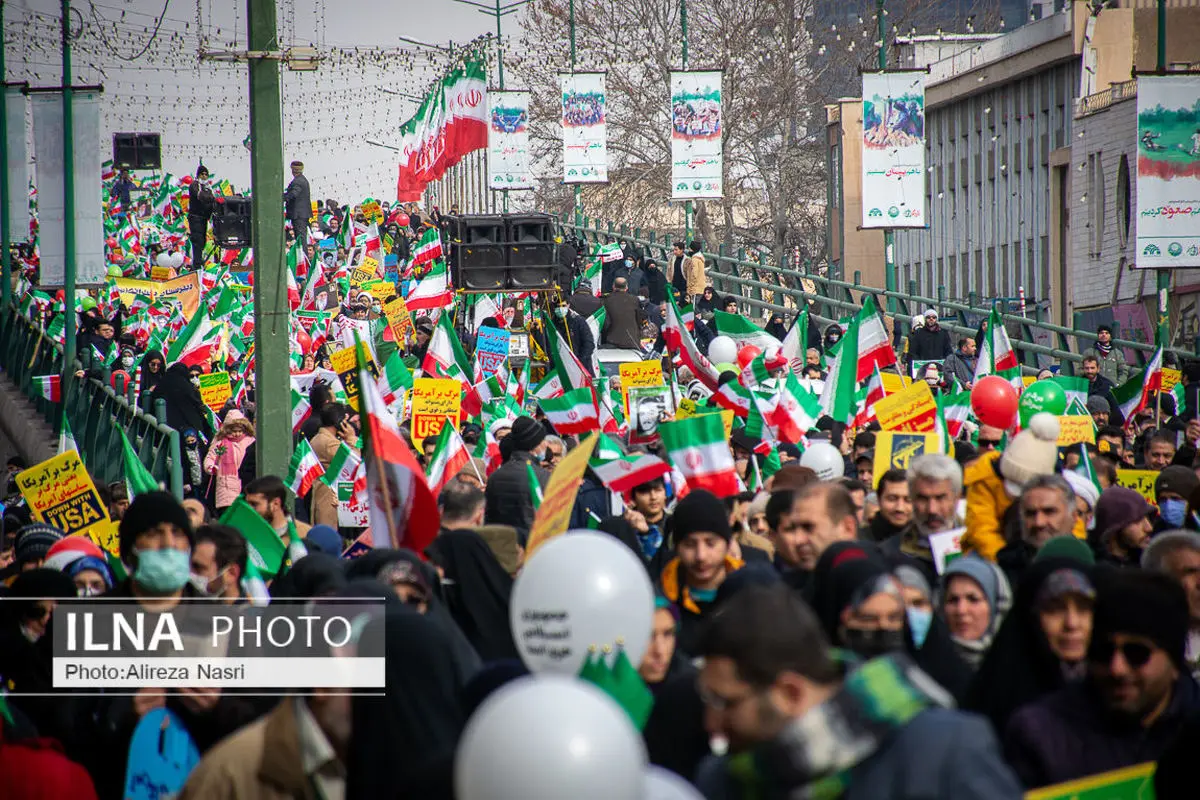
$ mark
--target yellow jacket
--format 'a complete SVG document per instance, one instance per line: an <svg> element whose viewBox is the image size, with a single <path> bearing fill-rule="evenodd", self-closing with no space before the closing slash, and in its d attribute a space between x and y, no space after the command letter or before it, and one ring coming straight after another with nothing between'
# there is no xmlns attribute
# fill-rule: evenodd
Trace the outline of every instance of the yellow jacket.
<svg viewBox="0 0 1200 800"><path fill-rule="evenodd" d="M986 454L968 467L964 474L964 484L966 495L966 531L961 541L963 552L975 552L994 563L997 554L1007 543L1003 523L1004 515L1014 501L1005 488L1004 481L998 470L999 451L993 451ZM1086 540L1087 534L1083 519L1077 519L1072 533L1078 538Z"/></svg>

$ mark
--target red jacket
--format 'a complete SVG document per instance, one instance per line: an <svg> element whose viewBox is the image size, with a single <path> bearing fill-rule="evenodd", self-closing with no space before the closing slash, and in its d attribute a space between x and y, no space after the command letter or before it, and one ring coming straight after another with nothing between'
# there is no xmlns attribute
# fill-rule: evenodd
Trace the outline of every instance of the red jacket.
<svg viewBox="0 0 1200 800"><path fill-rule="evenodd" d="M67 758L56 740L47 738L29 738L12 741L0 741L0 783L4 800L97 800L97 794L90 776L83 767Z"/></svg>

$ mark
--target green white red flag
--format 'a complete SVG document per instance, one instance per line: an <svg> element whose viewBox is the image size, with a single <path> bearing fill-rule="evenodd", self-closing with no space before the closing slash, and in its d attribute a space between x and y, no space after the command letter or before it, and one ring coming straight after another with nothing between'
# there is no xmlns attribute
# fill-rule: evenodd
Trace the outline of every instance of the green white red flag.
<svg viewBox="0 0 1200 800"><path fill-rule="evenodd" d="M443 250L438 229L432 226L427 226L423 231L420 238L413 247L411 261L414 267L427 263L443 257Z"/></svg>
<svg viewBox="0 0 1200 800"><path fill-rule="evenodd" d="M34 376L31 380L31 388L36 395L52 402L62 402L61 383L61 375L48 375L46 376Z"/></svg>
<svg viewBox="0 0 1200 800"><path fill-rule="evenodd" d="M711 391L716 391L720 376L715 367L699 349L684 322L679 309L672 295L667 293L667 312L662 331L665 342L673 357L677 357L683 366L687 367L698 380Z"/></svg>
<svg viewBox="0 0 1200 800"><path fill-rule="evenodd" d="M448 418L443 427L427 469L427 481L430 489L435 495L440 493L445 484L470 462L471 455L458 431L454 426L453 421Z"/></svg>
<svg viewBox="0 0 1200 800"><path fill-rule="evenodd" d="M989 375L998 375L1006 379L1020 392L1024 388L1018 360L998 311L993 307L990 313L986 331L979 349L973 383Z"/></svg>
<svg viewBox="0 0 1200 800"><path fill-rule="evenodd" d="M410 311L444 309L453 302L453 291L449 282L449 275L444 259L435 261L431 270L413 286L405 300L405 304Z"/></svg>
<svg viewBox="0 0 1200 800"><path fill-rule="evenodd" d="M290 461L288 475L285 482L297 497L303 497L307 495L314 481L321 477L325 471L316 455L312 450L307 438L301 436Z"/></svg>
<svg viewBox="0 0 1200 800"><path fill-rule="evenodd" d="M1163 352L1161 344L1143 370L1118 387L1112 390L1112 394L1118 405L1126 426L1130 424L1136 414L1145 408L1150 393L1161 389Z"/></svg>
<svg viewBox="0 0 1200 800"><path fill-rule="evenodd" d="M563 393L562 397L538 400L540 405L548 420L559 435L566 436L582 434L600 429L599 412L593 390L589 385Z"/></svg>
<svg viewBox="0 0 1200 800"><path fill-rule="evenodd" d="M759 327L743 316L716 310L714 314L714 322L718 335L723 335L733 339L739 350L743 347L753 345L764 351L770 348L782 348L782 343Z"/></svg>
<svg viewBox="0 0 1200 800"><path fill-rule="evenodd" d="M684 477L690 490L705 489L720 497L726 497L739 493L739 482L732 453L726 440L724 425L720 414L709 413L671 422L659 423L658 431L668 455L668 460Z"/></svg>

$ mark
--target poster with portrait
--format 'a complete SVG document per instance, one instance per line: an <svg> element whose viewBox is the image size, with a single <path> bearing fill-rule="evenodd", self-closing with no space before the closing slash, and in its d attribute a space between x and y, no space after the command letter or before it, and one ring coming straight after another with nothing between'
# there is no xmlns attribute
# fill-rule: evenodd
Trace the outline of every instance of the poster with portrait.
<svg viewBox="0 0 1200 800"><path fill-rule="evenodd" d="M658 440L658 425L671 410L670 389L664 385L659 386L631 386L628 391L628 401L630 410L629 425L629 440L631 444L645 444Z"/></svg>
<svg viewBox="0 0 1200 800"><path fill-rule="evenodd" d="M1200 225L1196 222L1200 209L1200 74L1141 76L1137 78L1137 91L1136 268L1200 267Z"/></svg>
<svg viewBox="0 0 1200 800"><path fill-rule="evenodd" d="M564 183L607 183L606 116L605 73L571 73L560 75L562 106L562 127Z"/></svg>
<svg viewBox="0 0 1200 800"><path fill-rule="evenodd" d="M490 189L500 191L533 189L533 182L530 161L529 138L529 115L530 93L526 91L503 91L489 90L487 94L488 110L488 185Z"/></svg>
<svg viewBox="0 0 1200 800"><path fill-rule="evenodd" d="M862 166L863 228L920 228L928 226L925 205L925 71L892 71L863 74L863 135Z"/></svg>
<svg viewBox="0 0 1200 800"><path fill-rule="evenodd" d="M718 71L672 71L670 75L671 115L672 199L693 199L720 198L723 193L723 161L722 138L724 128L722 105L722 73Z"/></svg>

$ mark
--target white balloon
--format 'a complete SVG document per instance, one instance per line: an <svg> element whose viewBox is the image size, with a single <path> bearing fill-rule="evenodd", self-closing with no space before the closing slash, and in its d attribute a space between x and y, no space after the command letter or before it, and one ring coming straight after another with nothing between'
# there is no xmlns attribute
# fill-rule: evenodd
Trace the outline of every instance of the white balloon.
<svg viewBox="0 0 1200 800"><path fill-rule="evenodd" d="M703 800L703 796L694 786L678 775L660 766L650 765L645 773L642 800Z"/></svg>
<svg viewBox="0 0 1200 800"><path fill-rule="evenodd" d="M820 480L825 481L835 480L844 476L844 460L839 450L830 443L823 441L818 441L810 444L803 453L799 461L800 465L814 470Z"/></svg>
<svg viewBox="0 0 1200 800"><path fill-rule="evenodd" d="M183 265L184 261L184 257L182 253L177 251L170 254L170 266L177 269Z"/></svg>
<svg viewBox="0 0 1200 800"><path fill-rule="evenodd" d="M170 267L170 254L161 251L156 258L156 265L160 267Z"/></svg>
<svg viewBox="0 0 1200 800"><path fill-rule="evenodd" d="M707 356L710 362L714 364L729 363L736 363L738 350L737 345L730 337L723 335L718 335L710 342Z"/></svg>
<svg viewBox="0 0 1200 800"><path fill-rule="evenodd" d="M457 749L454 771L455 796L461 800L603 800L640 797L643 791L646 756L644 743L625 711L595 686L580 680L556 675L539 675L516 680L496 692L470 718Z"/></svg>
<svg viewBox="0 0 1200 800"><path fill-rule="evenodd" d="M510 606L510 618L516 645L526 666L534 673L549 672L577 676L590 647L616 646L620 640L631 663L638 666L648 646L654 610L653 589L641 561L626 545L610 535L581 530L559 535L540 547L526 563L513 585Z"/></svg>

